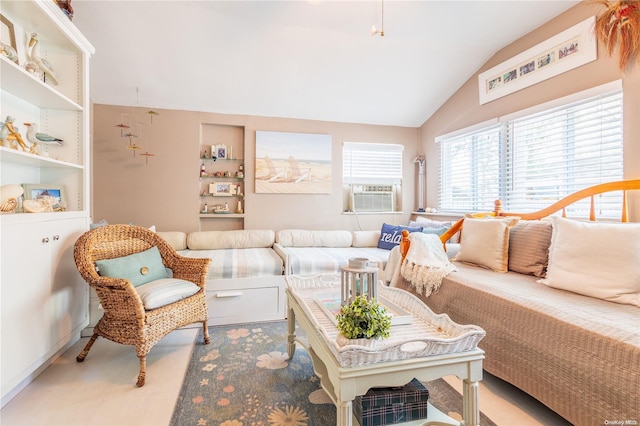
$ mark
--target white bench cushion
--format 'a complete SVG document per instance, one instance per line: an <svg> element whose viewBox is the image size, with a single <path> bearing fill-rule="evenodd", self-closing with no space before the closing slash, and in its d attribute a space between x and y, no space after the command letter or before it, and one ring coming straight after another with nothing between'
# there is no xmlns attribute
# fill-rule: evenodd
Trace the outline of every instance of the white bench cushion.
<svg viewBox="0 0 640 426"><path fill-rule="evenodd" d="M192 282L184 280L172 278L161 278L136 287L137 292L141 298L145 310L152 310L175 302L191 296L195 294L199 291L200 287Z"/></svg>
<svg viewBox="0 0 640 426"><path fill-rule="evenodd" d="M288 254L289 264L287 274L307 274L330 273L336 273L340 272L340 266L347 266L349 258L366 258L379 263L379 269L382 271L386 264L390 251L373 247L364 247L360 248L352 247L343 248L325 247L284 247L283 250Z"/></svg>
<svg viewBox="0 0 640 426"><path fill-rule="evenodd" d="M183 250L178 253L184 256L195 258L209 258L212 260L208 269L207 279L236 278L272 276L282 275L284 262L272 248L244 248L242 249L198 250Z"/></svg>

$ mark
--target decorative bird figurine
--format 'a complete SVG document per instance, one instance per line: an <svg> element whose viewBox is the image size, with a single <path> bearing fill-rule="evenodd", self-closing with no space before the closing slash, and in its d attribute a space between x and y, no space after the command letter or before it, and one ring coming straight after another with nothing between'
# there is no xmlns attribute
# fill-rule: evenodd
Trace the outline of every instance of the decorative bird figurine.
<svg viewBox="0 0 640 426"><path fill-rule="evenodd" d="M63 141L63 140L50 135L46 133L38 132L38 128L36 123L23 123L28 127L27 134L27 138L31 143L35 144L39 143L44 144L53 144L61 146Z"/></svg>
<svg viewBox="0 0 640 426"><path fill-rule="evenodd" d="M53 85L58 85L58 82L52 67L51 64L40 56L39 41L37 33L32 33L28 45L31 49L30 58L33 63L38 67L45 77L45 82L47 77Z"/></svg>

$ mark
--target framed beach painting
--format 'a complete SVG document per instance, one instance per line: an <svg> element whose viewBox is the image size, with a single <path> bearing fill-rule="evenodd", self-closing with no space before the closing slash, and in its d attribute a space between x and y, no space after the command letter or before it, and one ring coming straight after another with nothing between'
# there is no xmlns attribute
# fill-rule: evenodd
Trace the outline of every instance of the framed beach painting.
<svg viewBox="0 0 640 426"><path fill-rule="evenodd" d="M327 134L318 134L260 131L256 131L256 158L255 193L285 193L324 194L331 193L332 173L331 155L332 137Z"/></svg>

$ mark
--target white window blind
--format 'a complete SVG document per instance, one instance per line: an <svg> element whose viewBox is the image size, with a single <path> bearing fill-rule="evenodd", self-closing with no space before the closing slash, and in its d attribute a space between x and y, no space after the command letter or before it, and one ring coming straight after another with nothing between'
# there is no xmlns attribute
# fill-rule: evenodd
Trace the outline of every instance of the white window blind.
<svg viewBox="0 0 640 426"><path fill-rule="evenodd" d="M589 186L623 178L622 91L617 90L476 130L466 135L441 139L441 172L440 211L465 211L492 210L494 199L501 199L503 210L515 212L536 211L569 194ZM621 193L609 193L597 198L596 203L599 217L619 217ZM571 207L566 213L576 217L588 217L589 200Z"/></svg>
<svg viewBox="0 0 640 426"><path fill-rule="evenodd" d="M403 145L395 144L384 144L366 143L344 142L343 147L343 184L347 185L356 184L397 185L401 184L402 180L402 161Z"/></svg>
<svg viewBox="0 0 640 426"><path fill-rule="evenodd" d="M494 201L499 191L500 159L501 155L500 134L501 129L499 125L494 125L487 128L479 130L447 140L441 146L441 177L440 210L459 211L492 210Z"/></svg>

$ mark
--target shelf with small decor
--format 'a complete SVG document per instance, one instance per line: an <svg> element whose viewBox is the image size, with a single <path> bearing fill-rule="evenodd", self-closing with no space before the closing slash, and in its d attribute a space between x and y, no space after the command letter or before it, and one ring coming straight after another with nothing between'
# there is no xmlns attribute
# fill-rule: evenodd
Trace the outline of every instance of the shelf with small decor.
<svg viewBox="0 0 640 426"><path fill-rule="evenodd" d="M2 406L8 402L65 350L79 340L81 331L88 325L89 288L79 275L73 259L73 243L90 227L90 112L89 61L95 49L54 1L46 0L1 0L0 5L2 24L2 53L0 57L0 125L3 135L0 141L0 226L2 230L0 280L3 284L0 323L13 325L2 329L1 373ZM31 313L30 321L24 322L25 311Z"/></svg>
<svg viewBox="0 0 640 426"><path fill-rule="evenodd" d="M199 186L199 218L208 222L207 228L211 226L211 220L220 219L226 219L221 226L225 229L244 229L244 223L245 200L244 193L245 189L244 148L244 126L223 125L208 123L201 123ZM236 219L231 222L227 219Z"/></svg>

